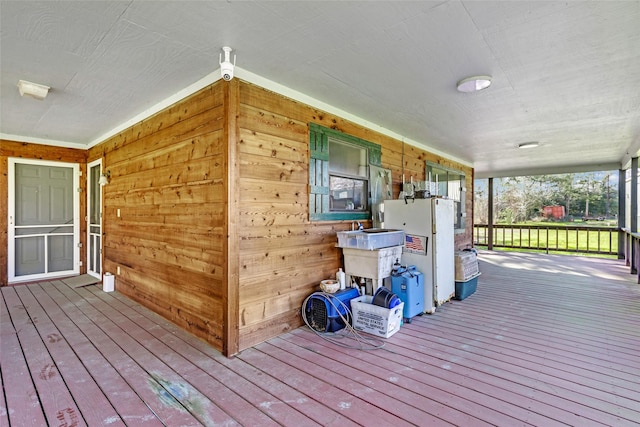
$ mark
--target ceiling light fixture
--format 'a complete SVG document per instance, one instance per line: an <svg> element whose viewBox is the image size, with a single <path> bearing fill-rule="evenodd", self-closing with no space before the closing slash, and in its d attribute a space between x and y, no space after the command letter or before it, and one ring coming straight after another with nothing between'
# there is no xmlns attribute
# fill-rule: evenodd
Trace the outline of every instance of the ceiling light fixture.
<svg viewBox="0 0 640 427"><path fill-rule="evenodd" d="M35 83L22 80L19 80L17 86L19 90L20 95L23 96L27 95L39 100L44 100L46 97L51 87Z"/></svg>
<svg viewBox="0 0 640 427"><path fill-rule="evenodd" d="M492 76L472 76L459 81L457 84L457 90L461 92L467 93L480 91L489 87L491 84Z"/></svg>
<svg viewBox="0 0 640 427"><path fill-rule="evenodd" d="M539 142L535 141L530 141L532 142L527 142L519 144L518 147L519 148L534 148L539 146Z"/></svg>

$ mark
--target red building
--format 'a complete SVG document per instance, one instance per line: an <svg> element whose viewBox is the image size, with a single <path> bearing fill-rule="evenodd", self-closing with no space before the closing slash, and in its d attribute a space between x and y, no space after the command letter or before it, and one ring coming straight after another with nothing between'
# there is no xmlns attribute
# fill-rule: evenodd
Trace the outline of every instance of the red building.
<svg viewBox="0 0 640 427"><path fill-rule="evenodd" d="M565 217L566 215L565 211L565 207L563 206L555 205L557 206L544 206L543 209L543 216L546 218L561 219Z"/></svg>

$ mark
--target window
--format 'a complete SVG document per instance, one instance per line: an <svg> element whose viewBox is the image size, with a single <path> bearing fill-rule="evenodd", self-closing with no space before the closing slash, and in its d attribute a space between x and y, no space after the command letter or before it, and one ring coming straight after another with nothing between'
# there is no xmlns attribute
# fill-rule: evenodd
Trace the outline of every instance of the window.
<svg viewBox="0 0 640 427"><path fill-rule="evenodd" d="M381 153L380 146L312 123L310 127L310 175L309 207L311 220L365 220L370 218L369 164L380 166Z"/></svg>
<svg viewBox="0 0 640 427"><path fill-rule="evenodd" d="M432 195L444 196L454 200L456 215L454 219L454 226L457 232L464 232L466 224L465 220L466 214L465 206L466 192L466 178L463 172L448 168L434 163L426 162L426 172L427 178L432 184L434 191Z"/></svg>

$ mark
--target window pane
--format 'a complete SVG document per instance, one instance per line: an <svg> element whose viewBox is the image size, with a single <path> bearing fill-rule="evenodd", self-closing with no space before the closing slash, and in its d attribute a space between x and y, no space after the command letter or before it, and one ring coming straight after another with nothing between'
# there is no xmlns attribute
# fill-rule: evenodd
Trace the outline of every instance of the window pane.
<svg viewBox="0 0 640 427"><path fill-rule="evenodd" d="M330 176L330 210L333 211L365 211L367 208L367 193L366 182L362 180L333 176Z"/></svg>
<svg viewBox="0 0 640 427"><path fill-rule="evenodd" d="M464 201L465 194L463 190L465 185L465 175L462 173L442 168L435 167L427 162L427 180L430 180L435 191L432 195L444 196L454 200L455 212L454 224L457 230L463 230L465 227L465 199Z"/></svg>
<svg viewBox="0 0 640 427"><path fill-rule="evenodd" d="M100 195L101 187L99 183L101 165L94 165L90 170L90 180L89 185L91 186L90 190L91 196L89 203L89 216L90 224L100 224Z"/></svg>
<svg viewBox="0 0 640 427"><path fill-rule="evenodd" d="M430 176L433 188L435 189L435 193L431 195L443 196L448 196L447 176L447 172L444 170L436 168L432 168Z"/></svg>
<svg viewBox="0 0 640 427"><path fill-rule="evenodd" d="M73 270L73 236L50 236L48 239L48 272Z"/></svg>
<svg viewBox="0 0 640 427"><path fill-rule="evenodd" d="M449 179L448 186L448 197L454 200L459 202L461 198L461 175L451 173L448 174Z"/></svg>
<svg viewBox="0 0 640 427"><path fill-rule="evenodd" d="M341 174L366 177L367 175L367 150L362 148L329 139L329 154L330 158L329 163L330 171Z"/></svg>
<svg viewBox="0 0 640 427"><path fill-rule="evenodd" d="M30 237L28 238L21 238L15 239L15 249L16 253L15 262L15 272L16 276L45 273L45 254L44 247L45 237Z"/></svg>

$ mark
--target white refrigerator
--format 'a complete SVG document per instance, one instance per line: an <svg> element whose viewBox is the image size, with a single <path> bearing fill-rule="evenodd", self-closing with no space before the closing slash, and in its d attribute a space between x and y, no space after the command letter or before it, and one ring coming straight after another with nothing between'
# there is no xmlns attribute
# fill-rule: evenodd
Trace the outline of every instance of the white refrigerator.
<svg viewBox="0 0 640 427"><path fill-rule="evenodd" d="M384 228L405 230L405 240L401 261L402 265L415 265L424 276L425 294L425 313L431 313L435 312L436 307L450 300L455 294L454 216L454 200L441 198L426 198L428 199L384 200Z"/></svg>

